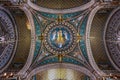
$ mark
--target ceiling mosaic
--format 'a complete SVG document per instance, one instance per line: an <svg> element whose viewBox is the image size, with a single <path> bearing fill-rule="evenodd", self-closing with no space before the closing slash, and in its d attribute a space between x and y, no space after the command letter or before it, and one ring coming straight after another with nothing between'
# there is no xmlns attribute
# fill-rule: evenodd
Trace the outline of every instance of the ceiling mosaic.
<svg viewBox="0 0 120 80"><path fill-rule="evenodd" d="M93 69L89 63L88 61L88 57L86 49L85 40L85 35L86 25L88 17L90 10L87 10L79 12L64 14L54 14L39 12L32 9L31 8L32 16L34 21L36 42L35 47L34 55L32 63L29 69L27 70L30 72L36 68L53 63L68 63L80 66L85 67L91 71L93 71Z"/></svg>
<svg viewBox="0 0 120 80"><path fill-rule="evenodd" d="M58 57L62 56L71 55L77 55L75 56L82 54L87 60L87 53L84 51L86 50L84 40L85 30L87 19L87 15L86 13L89 13L89 11L83 11L83 12L67 14L60 15L58 14L52 14L44 13L47 15L42 15L42 13L40 12L36 12L33 14L34 18L36 34L36 49L33 57L38 56L38 54L44 54L48 56L51 55L52 56L57 55ZM79 47L81 44L81 50ZM51 16L50 18L47 16ZM85 14L86 14L86 15L82 15ZM80 27L81 29L78 28ZM83 52L84 54L81 53ZM52 16L52 20L51 18ZM39 46L38 44L39 42ZM46 57L48 58L50 57ZM58 17L55 17L56 16Z"/></svg>
<svg viewBox="0 0 120 80"><path fill-rule="evenodd" d="M66 22L61 22L63 23L53 23L49 25L48 26L45 30L44 32L46 33L44 33L45 39L44 43L46 48L52 53L57 54L66 54L72 51L73 51L74 47L75 48L77 40L77 36L76 38L77 34L77 32L72 25Z"/></svg>
<svg viewBox="0 0 120 80"><path fill-rule="evenodd" d="M14 75L24 80L29 80L33 76L35 77L37 73L37 75L41 72L48 70L52 68L66 68L76 70L86 75L84 78L88 77L92 80L102 79L107 78L111 75L106 73L102 70L108 70L109 65L111 65L109 70L113 69L114 70L113 66L119 71L120 67L119 65L120 61L119 52L119 33L120 35L119 28L119 8L112 12L116 5L117 4L109 3L104 4L103 5L104 1L86 0L69 0L71 1L63 0L51 0L53 1L47 0L30 0L26 1L22 0L20 1L10 1L12 6L6 9L0 6L0 74L5 69L6 69L11 61L10 70L15 64L17 68L22 69L18 73ZM21 62L23 68L19 67ZM109 10L103 8L106 8L110 6ZM15 6L18 6L13 9L11 9ZM111 14L108 18L108 13ZM113 5L110 7L111 4ZM26 65L25 63L26 60ZM18 61L18 66L17 64Z"/></svg>

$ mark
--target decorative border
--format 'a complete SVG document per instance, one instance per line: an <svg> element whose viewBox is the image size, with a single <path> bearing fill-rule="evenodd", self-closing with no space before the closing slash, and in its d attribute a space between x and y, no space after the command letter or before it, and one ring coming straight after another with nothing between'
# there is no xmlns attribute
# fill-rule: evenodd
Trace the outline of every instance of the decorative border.
<svg viewBox="0 0 120 80"><path fill-rule="evenodd" d="M107 55L109 59L115 68L119 71L120 71L120 69L115 63L112 59L109 53L106 42L105 37L107 28L110 20L117 11L120 10L120 7L119 7L114 10L113 11L110 15L109 18L108 18L106 23L105 26L103 37L105 47Z"/></svg>
<svg viewBox="0 0 120 80"><path fill-rule="evenodd" d="M52 53L59 54L66 54L72 51L73 51L73 50L75 47L77 43L77 37L76 39L77 33L77 32L74 27L74 26L67 22L64 22L60 23L52 23L49 25L47 27L44 32L45 32L44 37L45 35L45 39L44 42L45 46L48 50L49 51ZM58 49L57 47L56 50L54 46L52 46L52 45L49 41L48 39L49 35L49 31L50 33L51 29L57 28L59 26L57 25L61 25L65 26L65 27L69 32L70 30L70 35L72 39L71 38L70 44L69 44L64 48ZM72 36L72 34L73 34L73 35Z"/></svg>
<svg viewBox="0 0 120 80"><path fill-rule="evenodd" d="M15 34L13 35L12 33L11 38L15 37L14 40L15 38L15 43L14 44L12 43L9 44L6 49L4 53L2 54L1 54L0 58L2 58L2 60L0 60L2 64L3 63L4 63L4 67L2 66L1 68L3 69L0 69L0 73L1 73L8 67L12 60L15 54L17 46L18 39L18 35L16 25L12 16L10 12L4 8L0 6L0 10L2 11L5 16L2 16L3 18L7 23L5 24L10 27L9 28L10 31L12 28L10 28L11 25L14 29L14 32L11 32ZM14 48L11 53L9 50L10 50L13 48L14 46ZM7 57L8 60L6 60ZM6 15L7 15L7 16L6 17ZM12 20L12 21L11 22L11 20ZM8 21L9 22L7 22L7 21ZM9 49L8 48L9 46ZM5 67L5 65L6 65L6 66Z"/></svg>
<svg viewBox="0 0 120 80"><path fill-rule="evenodd" d="M90 37L89 39L90 35L90 31L92 22L95 15L97 11L105 7L100 5L98 6L96 6L91 12L88 18L88 20L86 28L86 39L85 39L87 51L89 60L90 63L96 72L101 76L107 75L101 70L100 70L95 61L92 53L90 42Z"/></svg>

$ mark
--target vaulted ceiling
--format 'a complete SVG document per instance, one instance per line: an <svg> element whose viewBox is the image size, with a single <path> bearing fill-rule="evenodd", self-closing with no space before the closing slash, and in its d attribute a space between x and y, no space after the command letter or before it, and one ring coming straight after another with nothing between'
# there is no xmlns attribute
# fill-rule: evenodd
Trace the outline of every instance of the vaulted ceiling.
<svg viewBox="0 0 120 80"><path fill-rule="evenodd" d="M93 80L98 80L96 79L106 77L111 77L111 73L118 76L120 69L119 57L120 53L119 48L119 44L116 42L119 42L119 28L120 26L119 21L120 15L118 14L120 10L119 6L119 2L115 1L89 0L32 0L14 1L1 1L0 12L0 64L0 72L2 77L4 78L8 77L3 74L6 73L9 75L10 71L14 73L14 77L18 76L22 79L28 80L36 77L40 79L41 75L48 75L49 70L56 69L56 71L64 73L67 70L69 73L69 70L80 77L87 77ZM7 45L13 45L12 48L7 49ZM2 44L6 41L10 42L5 45ZM7 31L8 35L1 35ZM111 28L114 32L114 35L111 30ZM112 76L113 78L117 76ZM74 78L76 80L79 78ZM47 76L46 79L41 79L47 80ZM112 27L115 26L115 30L114 27ZM78 76L73 76L76 77Z"/></svg>

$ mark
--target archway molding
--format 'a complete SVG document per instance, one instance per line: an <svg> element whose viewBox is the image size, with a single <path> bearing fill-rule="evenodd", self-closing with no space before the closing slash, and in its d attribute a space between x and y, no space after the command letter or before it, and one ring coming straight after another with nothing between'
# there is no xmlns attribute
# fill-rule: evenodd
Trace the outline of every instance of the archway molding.
<svg viewBox="0 0 120 80"><path fill-rule="evenodd" d="M91 12L88 18L88 20L86 28L86 37L85 35L86 39L85 39L87 51L89 60L90 63L96 72L101 76L107 75L101 70L100 70L96 63L92 53L90 41L90 32L93 19L98 10L102 9L103 7L104 9L104 5L99 5L95 7Z"/></svg>
<svg viewBox="0 0 120 80"><path fill-rule="evenodd" d="M27 4L32 8L38 11L43 12L57 14L63 14L76 12L84 10L88 8L94 4L95 2L95 0L92 0L85 4L80 6L68 9L59 10L46 8L42 7L37 5L32 2L30 1L32 0L28 0Z"/></svg>
<svg viewBox="0 0 120 80"><path fill-rule="evenodd" d="M30 78L33 78L31 77L38 73L43 71L51 69L64 68L75 70L80 72L90 77L91 79L92 80L96 80L96 78L94 74L92 73L87 69L83 67L77 65L66 63L56 63L52 64L48 64L43 66L40 66L34 69L29 73L27 75L25 79L26 80L30 80Z"/></svg>

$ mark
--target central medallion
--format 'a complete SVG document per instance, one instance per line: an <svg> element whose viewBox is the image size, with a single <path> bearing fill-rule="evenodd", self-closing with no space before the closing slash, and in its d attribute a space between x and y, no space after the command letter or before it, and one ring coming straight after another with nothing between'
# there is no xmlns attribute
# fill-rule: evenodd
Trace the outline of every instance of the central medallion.
<svg viewBox="0 0 120 80"><path fill-rule="evenodd" d="M45 28L45 32L44 36L45 34L45 39L44 44L45 42L45 47L47 48L49 52L56 54L65 54L70 52L73 51L74 47L75 48L77 41L76 37L77 33L77 32L73 26L74 25L70 25L72 24L65 22L61 22L63 23L53 23L47 26L46 30Z"/></svg>
<svg viewBox="0 0 120 80"><path fill-rule="evenodd" d="M71 36L69 31L68 28L61 26L63 25L59 25L54 28L50 30L50 35L48 36L49 38L49 43L55 48L61 49L66 47L66 45L71 44L71 40L69 39L72 39L72 36Z"/></svg>

